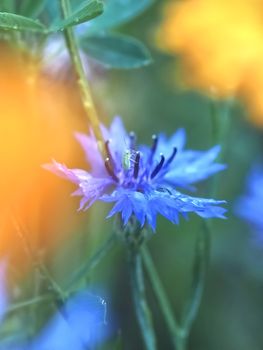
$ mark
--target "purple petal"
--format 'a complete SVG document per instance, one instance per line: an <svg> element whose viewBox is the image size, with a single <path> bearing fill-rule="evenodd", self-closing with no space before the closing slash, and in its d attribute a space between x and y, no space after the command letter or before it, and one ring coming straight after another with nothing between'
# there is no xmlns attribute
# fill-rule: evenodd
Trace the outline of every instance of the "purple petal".
<svg viewBox="0 0 263 350"><path fill-rule="evenodd" d="M0 263L0 323L3 319L9 303L9 299L7 289L6 276L7 264L6 260L2 260Z"/></svg>
<svg viewBox="0 0 263 350"><path fill-rule="evenodd" d="M106 174L105 166L104 165L104 161L98 148L98 144L94 136L88 136L84 134L80 133L75 133L75 136L77 140L81 145L85 153L86 158L87 162L91 167L93 176L102 176Z"/></svg>
<svg viewBox="0 0 263 350"><path fill-rule="evenodd" d="M68 180L69 180L74 183L78 184L82 181L87 180L91 178L91 176L87 171L80 169L71 169L67 168L64 164L59 163L54 160L51 164L47 164L43 165L43 168L50 171L56 175Z"/></svg>

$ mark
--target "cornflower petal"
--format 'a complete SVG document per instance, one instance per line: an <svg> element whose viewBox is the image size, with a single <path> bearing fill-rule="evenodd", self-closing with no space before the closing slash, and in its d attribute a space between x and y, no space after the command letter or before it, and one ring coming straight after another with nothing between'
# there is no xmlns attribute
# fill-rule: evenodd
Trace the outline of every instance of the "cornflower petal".
<svg viewBox="0 0 263 350"><path fill-rule="evenodd" d="M177 148L178 152L182 151L184 149L186 142L186 134L185 129L181 128L176 131L172 137L168 138L167 138L165 134L159 134L158 137L158 145L156 153L158 154L161 153L165 155L165 157L169 157L171 150L175 147Z"/></svg>
<svg viewBox="0 0 263 350"><path fill-rule="evenodd" d="M109 187L114 183L112 179L108 178L92 178L85 180L80 183L79 186L82 191L83 195L86 198L98 200L101 196L106 190Z"/></svg>
<svg viewBox="0 0 263 350"><path fill-rule="evenodd" d="M214 162L220 151L220 146L216 146L205 152L195 151L185 151L178 155L176 160L178 165L175 164L173 168L172 166L167 172L164 178L170 183L177 186L188 188L192 184L204 180L214 174L225 169L226 165Z"/></svg>
<svg viewBox="0 0 263 350"><path fill-rule="evenodd" d="M132 214L133 210L131 203L131 202L126 200L126 198L120 198L116 203L109 214L108 214L107 218L109 218L119 212L121 213L122 221L123 219L123 223L125 226L128 222Z"/></svg>
<svg viewBox="0 0 263 350"><path fill-rule="evenodd" d="M43 165L43 168L52 172L56 175L65 179L69 180L74 183L78 184L82 181L84 180L91 179L92 177L87 171L80 169L71 169L67 168L64 164L59 163L54 160L53 160L51 164L47 164Z"/></svg>
<svg viewBox="0 0 263 350"><path fill-rule="evenodd" d="M120 212L124 213L123 220L125 225L128 221L133 212L142 226L144 225L147 211L146 202L147 204L147 199L142 193L134 191L124 190L118 190L120 191L115 191L110 195L104 195L100 200L107 202L116 202L116 203L110 212L107 216L108 219L117 213Z"/></svg>
<svg viewBox="0 0 263 350"><path fill-rule="evenodd" d="M103 160L97 144L96 140L94 136L90 136L90 137L82 133L75 133L75 137L82 147L85 153L86 158L87 162L91 165L91 171L94 176L101 175L99 174L105 173L104 161Z"/></svg>

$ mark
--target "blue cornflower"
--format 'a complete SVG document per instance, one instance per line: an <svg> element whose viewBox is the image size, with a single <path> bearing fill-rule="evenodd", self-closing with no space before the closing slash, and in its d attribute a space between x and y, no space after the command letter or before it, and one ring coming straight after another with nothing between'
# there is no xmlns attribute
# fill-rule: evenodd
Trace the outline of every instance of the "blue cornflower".
<svg viewBox="0 0 263 350"><path fill-rule="evenodd" d="M178 223L180 212L184 217L190 212L194 212L200 216L206 218L215 217L224 218L225 209L218 206L226 202L194 197L178 192L177 188L194 189L194 184L225 168L225 166L214 162L220 150L218 145L207 151L200 151L184 150L186 138L184 129L180 129L169 139L163 134L152 136L152 143L151 147L136 145L136 137L134 133L127 133L120 118L116 117L108 130L102 124L101 128L105 144L106 159L103 158L98 148L97 142L92 132L88 135L77 133L76 137L84 149L87 160L91 167L90 172L78 169L69 169L64 165L55 161L51 164L46 165L45 168L62 177L74 182L78 187L74 194L82 197L79 210L88 209L95 201L116 202L107 217L120 213L125 226L133 214L142 226L147 223L154 231L156 226L156 218L158 213L174 223Z"/></svg>
<svg viewBox="0 0 263 350"><path fill-rule="evenodd" d="M246 194L242 196L238 201L236 206L236 210L237 214L251 224L260 235L257 237L262 237L263 229L263 167L259 166L255 166L251 171L248 177L247 182L247 189Z"/></svg>

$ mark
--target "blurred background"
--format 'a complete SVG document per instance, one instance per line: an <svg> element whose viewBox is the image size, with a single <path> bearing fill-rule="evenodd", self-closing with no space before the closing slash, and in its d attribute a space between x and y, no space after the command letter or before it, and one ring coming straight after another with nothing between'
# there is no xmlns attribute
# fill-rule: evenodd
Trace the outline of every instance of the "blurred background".
<svg viewBox="0 0 263 350"><path fill-rule="evenodd" d="M136 131L140 143L151 143L151 135L162 131L170 136L179 126L187 130L187 148L205 150L217 143L223 143L222 161L227 164L227 169L216 176L217 185L216 198L228 200L227 220L213 220L210 265L204 293L199 313L190 336L189 349L199 350L255 350L263 348L263 336L261 330L263 319L263 246L258 242L251 227L235 215L235 206L239 196L245 192L246 177L254 163L262 162L262 130L242 93L235 99L205 92L203 88L188 86L182 78L182 63L184 56L159 47L156 33L164 20L164 8L167 1L157 1L143 13L128 23L119 27L117 32L131 35L142 41L149 48L154 62L146 67L130 70L104 69L91 59L88 64L91 71L90 82L101 119L107 126L115 115L121 115L128 130ZM67 64L58 72L48 72L44 69L42 60L28 50L20 52L2 36L0 62L0 120L1 168L0 197L1 256L8 259L8 284L11 297L16 301L27 299L46 291L45 281L36 281L34 265L20 231L26 236L36 255L42 259L54 278L61 286L65 285L77 267L91 255L108 236L112 229L112 220L103 220L109 209L109 205L97 203L85 213L77 212L78 199L70 197L74 187L42 169L41 165L48 162L53 158L72 167L88 168L82 151L74 138L74 131L88 131L88 126L81 105L77 89ZM203 221L193 215L188 222L181 219L180 226L173 225L162 218L158 220L157 231L148 243L159 273L176 314L179 319L190 288L195 241ZM104 349L143 349L131 299L125 251L119 244L98 266L87 283L91 292L101 296L107 303L107 324L113 327L110 341L104 345ZM146 285L158 338L158 349L172 349L167 329L158 309L150 285ZM3 332L21 330L28 312L25 308L6 316ZM33 306L39 312L33 328L40 329L53 312L55 307L44 302ZM215 136L212 113L217 112L219 123L225 121L224 111L227 107L229 111L227 129L223 135ZM210 196L213 179L198 185L197 196Z"/></svg>

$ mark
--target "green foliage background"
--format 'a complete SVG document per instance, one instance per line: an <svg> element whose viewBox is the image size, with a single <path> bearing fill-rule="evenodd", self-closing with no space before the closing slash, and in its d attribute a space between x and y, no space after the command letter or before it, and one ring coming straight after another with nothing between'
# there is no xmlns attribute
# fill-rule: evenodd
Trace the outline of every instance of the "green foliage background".
<svg viewBox="0 0 263 350"><path fill-rule="evenodd" d="M263 346L263 338L261 327L263 320L263 247L253 241L253 234L250 228L233 214L235 202L244 189L246 176L253 163L259 160L262 152L262 131L253 127L246 118L246 112L242 102L236 102L231 109L229 128L224 141L225 145L223 158L228 167L225 171L217 175L218 187L216 198L228 200L228 219L224 221L213 220L212 246L209 271L201 307L190 336L189 349L200 350L260 350ZM170 135L179 127L183 127L187 130L188 148L206 149L214 145L213 127L211 113L211 100L196 91L185 90L180 87L179 74L177 82L170 77L175 75L178 58L169 57L157 50L154 34L160 20L162 7L166 1L156 1L149 9L127 24L114 28L112 32L135 37L145 43L152 55L153 63L142 68L130 70L105 70L102 75L91 82L94 95L104 122L108 124L114 115L121 115L128 129L136 132L141 143L150 143L152 134L163 131ZM169 296L175 312L180 315L189 292L195 241L198 232L201 228L201 219L191 216L189 221L182 220L178 227L159 217L157 231L149 243L158 271ZM87 282L95 290L108 291L104 294L108 305L108 322L116 323L120 331L119 338L104 346L105 349L143 349L131 299L125 251L120 244L110 255L101 262ZM63 285L79 264L87 258L111 232L111 219L105 222L101 219L108 210L107 205L97 204L91 210L80 215L80 224L77 232L72 232L68 239L57 251L50 255L48 265L58 282ZM172 349L168 334L149 284L147 290L154 317L160 349ZM200 185L197 195L208 196L211 190L212 180ZM215 102L221 111L226 101ZM43 305L39 305L40 310L44 315Z"/></svg>
<svg viewBox="0 0 263 350"><path fill-rule="evenodd" d="M263 318L262 290L263 266L263 248L254 243L252 230L243 222L236 218L233 209L238 196L244 191L245 179L251 165L260 159L262 152L262 131L254 128L245 118L247 112L241 103L232 107L229 128L225 141L226 145L224 160L229 169L218 175L218 188L217 197L228 201L228 219L224 221L214 220L213 225L212 246L209 273L199 314L190 337L190 349L236 350L261 349L263 345L263 338L260 330ZM140 38L150 48L154 61L152 65L136 71L112 71L108 76L105 89L107 96L111 96L106 106L106 114L114 115L119 114L123 116L128 129L137 131L142 142L149 142L152 134L160 130L170 134L179 127L186 127L189 148L205 149L214 145L211 117L210 100L196 91L184 91L169 78L175 74L174 58L165 56L156 49L154 38L154 31L157 27L164 1L158 1L151 9L127 26L123 27L122 31ZM175 310L180 314L189 289L195 239L200 226L200 220L192 216L190 221L186 222L182 220L180 226L175 226L159 218L157 233L151 240L150 245L159 272ZM123 286L123 282L127 277L124 261L117 263L121 272L116 273L116 285L117 303L125 323L124 338L127 349L139 349L140 345L134 342L137 329L127 290L128 286ZM166 328L159 314L153 296L150 291L160 342L160 348L165 349L171 348ZM209 192L209 182L201 186L198 194L206 196Z"/></svg>

